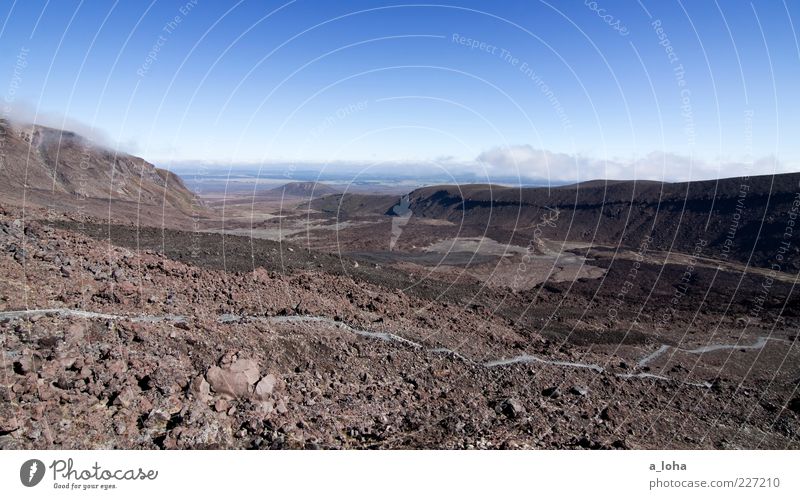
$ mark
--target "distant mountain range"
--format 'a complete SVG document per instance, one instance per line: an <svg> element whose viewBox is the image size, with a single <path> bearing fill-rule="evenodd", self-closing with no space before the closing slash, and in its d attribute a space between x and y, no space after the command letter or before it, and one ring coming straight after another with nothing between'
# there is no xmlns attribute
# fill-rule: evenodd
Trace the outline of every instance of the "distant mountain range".
<svg viewBox="0 0 800 499"><path fill-rule="evenodd" d="M547 186L553 182L547 178L535 178L510 175L481 175L456 168L442 172L436 164L405 162L381 162L381 168L367 169L367 164L355 162L336 162L314 163L283 162L250 164L226 164L222 166L216 163L186 162L176 162L171 165L170 169L187 180L194 178L203 179L230 180L289 179L302 182L324 182L341 186L393 184L424 185L444 184L449 182L468 183L490 182L504 185Z"/></svg>

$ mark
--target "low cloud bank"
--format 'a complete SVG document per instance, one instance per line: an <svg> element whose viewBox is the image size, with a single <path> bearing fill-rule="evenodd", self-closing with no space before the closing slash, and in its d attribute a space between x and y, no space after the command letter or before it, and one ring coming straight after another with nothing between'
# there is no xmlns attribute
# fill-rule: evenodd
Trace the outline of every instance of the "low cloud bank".
<svg viewBox="0 0 800 499"><path fill-rule="evenodd" d="M31 105L24 102L15 102L2 111L2 117L16 125L37 125L76 133L85 139L101 147L112 150L132 149L134 144L115 144L105 132L101 129L55 112L38 111Z"/></svg>
<svg viewBox="0 0 800 499"><path fill-rule="evenodd" d="M536 149L529 145L519 145L503 148L495 148L482 152L476 160L481 169L490 177L497 176L518 176L524 179L543 179L558 183L575 182L597 179L679 181L700 180L751 175L759 175L797 171L774 157L761 157L749 162L726 161L713 163L683 155L661 152L654 152L640 158L628 161L617 159L602 159Z"/></svg>

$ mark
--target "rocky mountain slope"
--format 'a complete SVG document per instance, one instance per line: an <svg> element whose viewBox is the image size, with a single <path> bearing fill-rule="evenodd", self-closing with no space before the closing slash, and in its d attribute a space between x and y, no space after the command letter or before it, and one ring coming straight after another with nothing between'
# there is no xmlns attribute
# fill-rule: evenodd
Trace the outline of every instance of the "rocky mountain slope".
<svg viewBox="0 0 800 499"><path fill-rule="evenodd" d="M23 206L48 208L57 212L73 212L148 225L188 225L192 215L205 215L205 210L175 174L156 167L140 158L101 147L74 133L41 126L19 125L0 119L0 196L5 203Z"/></svg>

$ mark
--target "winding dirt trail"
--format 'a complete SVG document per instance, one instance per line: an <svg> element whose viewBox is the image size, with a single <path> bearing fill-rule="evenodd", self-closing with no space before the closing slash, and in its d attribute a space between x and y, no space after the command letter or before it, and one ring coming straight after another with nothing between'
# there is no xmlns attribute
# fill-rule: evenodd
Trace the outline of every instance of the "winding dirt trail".
<svg viewBox="0 0 800 499"><path fill-rule="evenodd" d="M221 314L216 319L223 324L232 324L241 321L256 321L272 324L296 324L321 323L350 332L359 336L401 344L416 349L424 349L429 352L448 355L467 363L483 366L488 369L518 364L542 364L566 368L585 369L600 373L607 371L600 365L548 359L528 354L482 362L478 362L456 351L445 348L427 348L421 344L394 333L383 331L371 331L352 326L344 322L321 316L296 315L292 316L243 316L232 314ZM8 311L0 312L0 319L27 318L40 315L83 318L88 319L127 320L133 322L165 322L182 323L186 322L186 316L172 314L158 315L121 315L95 312L77 309L55 308ZM779 338L759 337L756 342L750 345L713 344L693 349L684 349L667 345L663 345L637 362L636 367L643 367L671 350L692 354L701 354L721 350L731 350L735 349L756 350L763 348L770 341L787 342ZM705 383L695 383L655 374L638 372L640 373L614 373L619 379L650 379L658 381L675 382L693 387L707 388L712 385Z"/></svg>
<svg viewBox="0 0 800 499"><path fill-rule="evenodd" d="M685 349L664 344L653 352L640 359L637 363L637 367L643 367L671 350L685 353L698 355L711 352L723 350L759 350L763 348L771 341L791 344L787 340L765 336L759 336L753 344L712 344L692 349Z"/></svg>

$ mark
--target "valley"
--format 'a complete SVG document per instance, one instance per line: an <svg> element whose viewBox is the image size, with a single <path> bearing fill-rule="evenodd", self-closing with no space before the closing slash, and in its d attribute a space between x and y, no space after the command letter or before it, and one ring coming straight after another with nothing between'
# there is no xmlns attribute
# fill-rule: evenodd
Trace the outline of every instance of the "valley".
<svg viewBox="0 0 800 499"><path fill-rule="evenodd" d="M800 354L797 240L790 228L798 210L799 175L747 179L749 211L736 212L739 179L720 180L709 197L706 184L598 183L552 189L470 185L426 187L405 192L349 192L347 186L300 182L267 188L203 190L176 207L161 206L161 217L140 218L160 205L141 204L134 219L121 193L95 194L99 209L61 210L49 201L78 202L62 194L23 206L7 195L0 211L0 322L3 356L0 446L11 449L49 448L798 448ZM178 199L187 192L179 181L160 187L177 190L163 199ZM738 213L735 244L729 245L731 213ZM762 197L759 186L771 186L770 196Z"/></svg>

